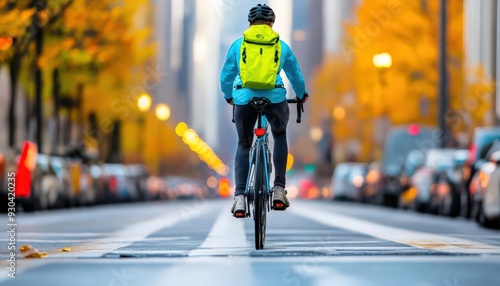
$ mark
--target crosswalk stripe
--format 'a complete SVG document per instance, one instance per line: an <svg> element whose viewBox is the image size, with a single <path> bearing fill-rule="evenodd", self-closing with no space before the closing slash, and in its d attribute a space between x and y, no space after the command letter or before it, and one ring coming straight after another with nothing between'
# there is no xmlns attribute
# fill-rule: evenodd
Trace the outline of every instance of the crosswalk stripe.
<svg viewBox="0 0 500 286"><path fill-rule="evenodd" d="M211 281L218 281L216 285L255 285L251 259L247 256L250 250L250 244L247 242L245 234L244 223L242 219L236 219L229 214L230 205L222 207L222 208L207 237L199 248L193 250L189 252L190 260L182 260L177 264L169 268L156 279L159 285L205 285ZM196 275L178 275L178 273L190 273L195 266L193 262L199 260L204 261L214 259L213 256L228 256L227 264L224 266L223 275L221 276L220 266L213 264L206 265L202 269L197 268Z"/></svg>
<svg viewBox="0 0 500 286"><path fill-rule="evenodd" d="M30 269L42 266L51 263L53 259L64 258L99 258L120 248L128 246L138 241L144 240L153 233L182 221L192 220L205 214L217 206L202 203L191 205L189 209L182 205L174 208L167 208L165 212L161 215L149 220L139 222L122 229L109 234L104 237L91 240L79 245L71 247L71 252L61 252L59 248L49 251L46 259L40 260L33 260L27 261L20 259L17 265L16 274L17 275ZM7 279L6 270L6 263L2 260L0 263L2 277L0 277L0 284Z"/></svg>
<svg viewBox="0 0 500 286"><path fill-rule="evenodd" d="M222 207L222 210L214 223L207 237L199 248L192 250L189 254L189 256L228 255L247 255L251 246L247 241L246 238L243 219L235 219L229 212L230 206Z"/></svg>
<svg viewBox="0 0 500 286"><path fill-rule="evenodd" d="M64 257L97 258L118 249L129 246L135 242L143 240L153 233L182 221L195 218L204 215L210 208L203 204L198 210L183 215L178 208L170 209L163 214L153 219L136 223L118 231L112 233L102 238L96 239L82 245L73 247L71 252L67 253L58 253L50 254L50 257Z"/></svg>
<svg viewBox="0 0 500 286"><path fill-rule="evenodd" d="M319 208L312 208L301 202L295 202L294 207L289 209L290 212L321 223L330 226L344 229L382 239L412 246L418 248L450 253L465 254L481 254L500 253L500 247L495 246L459 238L436 234L403 229L379 224L318 209Z"/></svg>

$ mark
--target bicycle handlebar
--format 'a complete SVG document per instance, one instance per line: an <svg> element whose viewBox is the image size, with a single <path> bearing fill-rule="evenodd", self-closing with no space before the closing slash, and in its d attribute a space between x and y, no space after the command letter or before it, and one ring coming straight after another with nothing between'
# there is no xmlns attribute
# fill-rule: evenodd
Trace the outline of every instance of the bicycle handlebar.
<svg viewBox="0 0 500 286"><path fill-rule="evenodd" d="M301 123L301 116L302 112L304 112L303 102L295 99L287 99L287 103L296 103L297 105L296 104L297 113L297 117L296 121L297 123Z"/></svg>

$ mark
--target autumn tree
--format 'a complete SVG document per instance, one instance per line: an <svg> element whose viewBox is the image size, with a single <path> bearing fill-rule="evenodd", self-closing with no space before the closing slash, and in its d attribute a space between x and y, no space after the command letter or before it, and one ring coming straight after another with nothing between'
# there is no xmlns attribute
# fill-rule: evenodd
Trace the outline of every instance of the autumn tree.
<svg viewBox="0 0 500 286"><path fill-rule="evenodd" d="M10 90L9 121L9 143L10 147L14 147L14 131L16 127L14 113L15 107L18 78L23 58L27 53L32 42L36 39L37 47L37 51L41 52L42 38L42 32L45 26L56 19L61 16L64 10L71 2L71 0L59 0L53 1L45 0L22 0L16 1L0 0L0 64L5 63L9 64L10 80L11 85Z"/></svg>
<svg viewBox="0 0 500 286"><path fill-rule="evenodd" d="M348 81L354 78L352 89L356 97L355 112L358 121L369 121L376 118L387 117L393 125L418 122L435 126L438 116L437 102L438 96L438 51L439 1L399 1L374 0L362 2L356 11L356 22L352 24L344 24L347 36L341 43L341 55L351 69L345 67L335 72L330 64L326 64L319 73L336 73L343 76ZM476 119L478 114L488 108L481 98L482 93L477 90L482 89L483 93L488 91L491 85L482 80L475 85L466 86L464 76L464 63L463 30L464 20L462 0L448 0L448 71L450 78L449 87L450 106L449 115L451 124L455 111L464 111L464 98L474 96L479 107L466 112ZM378 69L373 62L373 56L381 53L389 53L392 57L392 66L387 69ZM336 84L343 84L341 80L331 81L330 86L317 81L318 92L326 94L338 94ZM461 127L457 124L452 124L454 130ZM365 137L364 141L369 143L372 138ZM319 78L329 76L320 74Z"/></svg>

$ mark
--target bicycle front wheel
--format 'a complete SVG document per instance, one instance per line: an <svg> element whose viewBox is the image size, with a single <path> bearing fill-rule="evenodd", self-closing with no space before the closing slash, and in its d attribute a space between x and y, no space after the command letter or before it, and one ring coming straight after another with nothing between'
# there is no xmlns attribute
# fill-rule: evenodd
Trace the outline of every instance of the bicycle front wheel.
<svg viewBox="0 0 500 286"><path fill-rule="evenodd" d="M266 186L264 170L264 164L266 163L264 159L264 155L262 151L262 147L259 143L256 149L255 176L254 203L254 212L255 234L255 247L257 251L264 248L265 237L266 233L266 215L267 211L266 207L267 203L266 190Z"/></svg>

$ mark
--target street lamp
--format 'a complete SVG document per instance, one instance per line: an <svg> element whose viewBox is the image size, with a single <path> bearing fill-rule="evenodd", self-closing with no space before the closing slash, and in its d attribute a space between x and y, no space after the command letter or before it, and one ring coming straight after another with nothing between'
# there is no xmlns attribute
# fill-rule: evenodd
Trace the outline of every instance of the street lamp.
<svg viewBox="0 0 500 286"><path fill-rule="evenodd" d="M171 111L169 106L165 104L159 104L156 106L156 110L155 112L158 119L162 121L165 121L169 119L171 114Z"/></svg>
<svg viewBox="0 0 500 286"><path fill-rule="evenodd" d="M379 152L381 151L380 143L383 146L385 142L384 138L387 133L390 124L388 120L386 108L385 103L386 100L382 97L382 94L378 94L377 96L380 102L382 109L382 117L376 120L380 122L375 124L374 128L379 125L379 130L373 132L374 138L373 138L376 142L375 146L377 146L376 150ZM387 84L385 77L385 71L392 67L393 61L391 54L387 52L382 52L373 56L373 63L375 67L379 70L379 78L382 90ZM378 139L380 135L382 133L382 139Z"/></svg>
<svg viewBox="0 0 500 286"><path fill-rule="evenodd" d="M391 67L392 65L392 57L389 53L385 52L383 53L377 54L373 56L373 62L374 66L381 70L387 69Z"/></svg>
<svg viewBox="0 0 500 286"><path fill-rule="evenodd" d="M138 152L140 155L143 151L144 147L145 127L144 129L145 121L145 117L141 114L137 117L137 121L139 129L138 148ZM150 109L152 102L151 96L146 93L144 93L139 96L137 104L138 108L142 113L146 112Z"/></svg>
<svg viewBox="0 0 500 286"><path fill-rule="evenodd" d="M138 102L138 107L141 112L145 112L149 110L151 106L152 100L150 95L148 94L143 94L139 97Z"/></svg>

